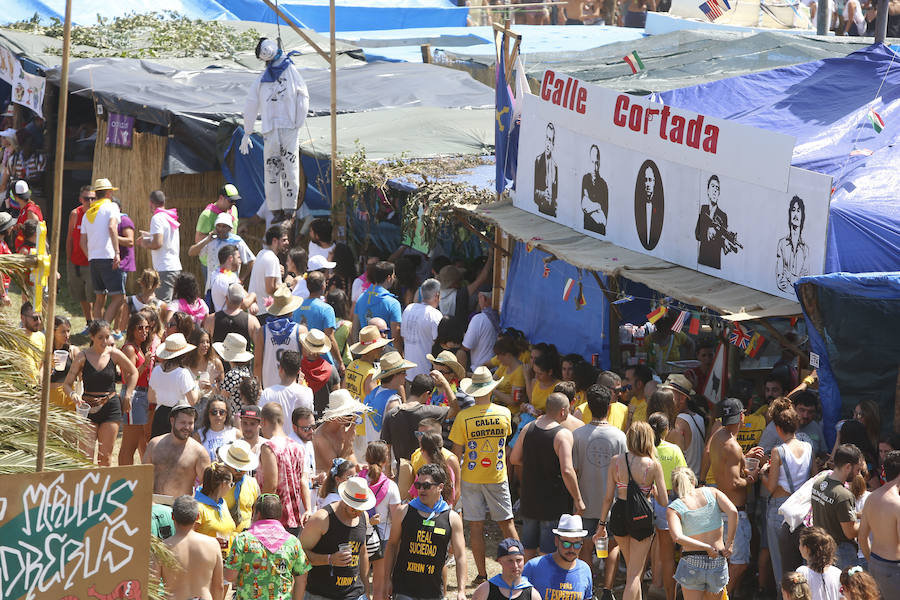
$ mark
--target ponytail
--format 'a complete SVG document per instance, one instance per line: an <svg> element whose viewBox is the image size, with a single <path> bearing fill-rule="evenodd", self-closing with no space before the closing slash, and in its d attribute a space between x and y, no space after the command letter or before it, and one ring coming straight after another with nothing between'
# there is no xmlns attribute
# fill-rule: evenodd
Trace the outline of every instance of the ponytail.
<svg viewBox="0 0 900 600"><path fill-rule="evenodd" d="M366 450L365 457L367 464L367 481L370 486L375 484L379 479L383 471L382 466L388 459L388 453L386 443L380 440L376 440L369 443Z"/></svg>
<svg viewBox="0 0 900 600"><path fill-rule="evenodd" d="M696 489L697 482L697 478L691 469L687 467L678 467L673 470L671 477L673 490L676 493L677 497L683 499Z"/></svg>
<svg viewBox="0 0 900 600"><path fill-rule="evenodd" d="M429 463L437 466L443 470L446 483L444 487L443 495L445 500L452 500L454 491L453 489L455 484L452 477L450 468L443 454L443 439L441 435L435 432L428 432L421 438L420 445L423 452Z"/></svg>

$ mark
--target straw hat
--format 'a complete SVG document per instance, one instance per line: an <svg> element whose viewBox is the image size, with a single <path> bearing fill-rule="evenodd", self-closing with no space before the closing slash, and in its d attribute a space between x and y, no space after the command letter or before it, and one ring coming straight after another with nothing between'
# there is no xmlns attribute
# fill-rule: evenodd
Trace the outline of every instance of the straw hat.
<svg viewBox="0 0 900 600"><path fill-rule="evenodd" d="M459 385L459 389L465 394L476 398L489 395L500 382L493 379L492 375L487 367L481 366L476 368L471 378L462 379Z"/></svg>
<svg viewBox="0 0 900 600"><path fill-rule="evenodd" d="M370 412L369 407L353 398L349 391L345 389L338 389L333 391L329 395L329 403L323 414L323 420L327 421L343 417L353 416Z"/></svg>
<svg viewBox="0 0 900 600"><path fill-rule="evenodd" d="M293 295L291 289L285 285L280 285L273 294L273 302L266 310L270 316L281 316L292 313L302 304L303 300L299 297Z"/></svg>
<svg viewBox="0 0 900 600"><path fill-rule="evenodd" d="M588 535L588 531L583 528L582 516L578 515L562 514L558 522L557 528L552 528L552 533L560 537L569 538L582 538Z"/></svg>
<svg viewBox="0 0 900 600"><path fill-rule="evenodd" d="M250 446L245 440L239 439L218 448L217 453L220 460L226 465L239 471L249 472L255 470L259 464L259 459Z"/></svg>
<svg viewBox="0 0 900 600"><path fill-rule="evenodd" d="M245 363L250 361L254 358L254 354L247 350L248 341L245 337L237 333L233 332L227 334L223 342L216 342L212 344L214 349L224 361L231 363Z"/></svg>
<svg viewBox="0 0 900 600"><path fill-rule="evenodd" d="M380 360L380 372L373 377L378 381L391 376L399 372L402 372L417 366L416 364L406 360L401 356L399 352L392 351L383 355Z"/></svg>
<svg viewBox="0 0 900 600"><path fill-rule="evenodd" d="M97 178L93 186L95 191L110 190L115 191L119 189L111 184L110 180L106 178Z"/></svg>
<svg viewBox="0 0 900 600"><path fill-rule="evenodd" d="M350 351L354 354L365 354L375 349L383 347L390 343L390 339L382 338L378 328L374 326L366 326L361 329L359 335L359 342L350 346Z"/></svg>
<svg viewBox="0 0 900 600"><path fill-rule="evenodd" d="M439 353L437 357L427 354L426 357L430 362L446 366L452 369L457 378L461 380L465 377L465 369L457 360L454 354L450 351L444 350Z"/></svg>
<svg viewBox="0 0 900 600"><path fill-rule="evenodd" d="M368 486L367 481L360 477L352 477L347 480L338 486L338 493L342 502L355 509L361 511L365 511L374 507L376 503L376 499L374 494Z"/></svg>
<svg viewBox="0 0 900 600"><path fill-rule="evenodd" d="M156 352L157 357L163 359L169 359L177 357L187 353L195 349L195 345L187 343L186 339L182 333L175 333L168 336L163 344L159 346Z"/></svg>
<svg viewBox="0 0 900 600"><path fill-rule="evenodd" d="M307 333L300 335L300 341L302 345L309 353L316 354L323 354L328 353L331 349L331 343L328 337L321 330L313 328Z"/></svg>
<svg viewBox="0 0 900 600"><path fill-rule="evenodd" d="M669 375L664 384L660 387L665 387L674 391L679 392L687 396L691 396L694 395L693 385L687 377L681 374L675 373Z"/></svg>

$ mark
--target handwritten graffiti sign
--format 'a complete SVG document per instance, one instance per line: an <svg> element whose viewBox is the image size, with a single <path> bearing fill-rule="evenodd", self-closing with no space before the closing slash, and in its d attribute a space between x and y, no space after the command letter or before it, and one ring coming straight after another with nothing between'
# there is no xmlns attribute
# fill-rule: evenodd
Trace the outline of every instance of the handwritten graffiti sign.
<svg viewBox="0 0 900 600"><path fill-rule="evenodd" d="M0 600L143 600L147 595L153 466L138 466L0 476Z"/></svg>

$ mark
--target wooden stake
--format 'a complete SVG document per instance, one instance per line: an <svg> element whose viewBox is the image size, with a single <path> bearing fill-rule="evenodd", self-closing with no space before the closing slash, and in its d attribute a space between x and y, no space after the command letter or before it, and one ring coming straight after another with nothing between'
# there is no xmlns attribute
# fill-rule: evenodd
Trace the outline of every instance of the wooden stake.
<svg viewBox="0 0 900 600"><path fill-rule="evenodd" d="M35 472L43 472L45 457L47 436L51 371L53 364L54 317L57 294L57 280L56 275L59 263L59 247L61 224L63 176L65 148L65 136L67 113L69 57L71 41L71 8L72 0L66 0L63 48L57 121L56 150L54 161L54 180L51 223L51 238L49 251L51 255L48 297L44 312L45 324L45 345L42 366L41 400L36 463ZM41 289L36 293L44 293Z"/></svg>
<svg viewBox="0 0 900 600"><path fill-rule="evenodd" d="M431 49L430 44L424 44L420 46L421 50L422 60L424 64L429 64L432 62Z"/></svg>

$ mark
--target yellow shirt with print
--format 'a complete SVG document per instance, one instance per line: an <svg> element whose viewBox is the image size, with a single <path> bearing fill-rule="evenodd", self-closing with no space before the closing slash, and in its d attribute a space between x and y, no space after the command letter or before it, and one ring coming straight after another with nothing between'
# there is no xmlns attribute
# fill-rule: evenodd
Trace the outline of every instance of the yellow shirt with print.
<svg viewBox="0 0 900 600"><path fill-rule="evenodd" d="M491 403L468 407L459 412L455 419L449 436L451 441L463 448L461 464L462 480L468 483L480 484L501 483L507 480L506 460L506 438L511 434L511 414L508 408Z"/></svg>
<svg viewBox="0 0 900 600"><path fill-rule="evenodd" d="M360 359L355 359L345 370L345 383L347 389L354 398L361 402L366 396L364 387L365 381L370 374L373 378L377 373L378 369L373 363ZM355 432L357 436L365 436L366 432L365 419L360 417L357 421Z"/></svg>
<svg viewBox="0 0 900 600"><path fill-rule="evenodd" d="M620 402L613 402L610 404L609 415L607 421L612 425L618 428L624 432L627 415L628 407ZM578 407L582 414L582 420L585 424L589 424L593 418L589 407L586 402Z"/></svg>
<svg viewBox="0 0 900 600"><path fill-rule="evenodd" d="M672 491L672 471L678 467L686 467L687 465L681 448L675 444L662 440L657 448L657 457L663 469L665 482L667 487L667 491Z"/></svg>
<svg viewBox="0 0 900 600"><path fill-rule="evenodd" d="M236 532L240 532L249 528L251 521L253 505L260 494L260 489L258 483L255 478L248 475L244 475L240 490L238 501L238 509L240 522L236 524ZM235 503L235 491L237 483L231 488L224 498L229 511L233 510Z"/></svg>

